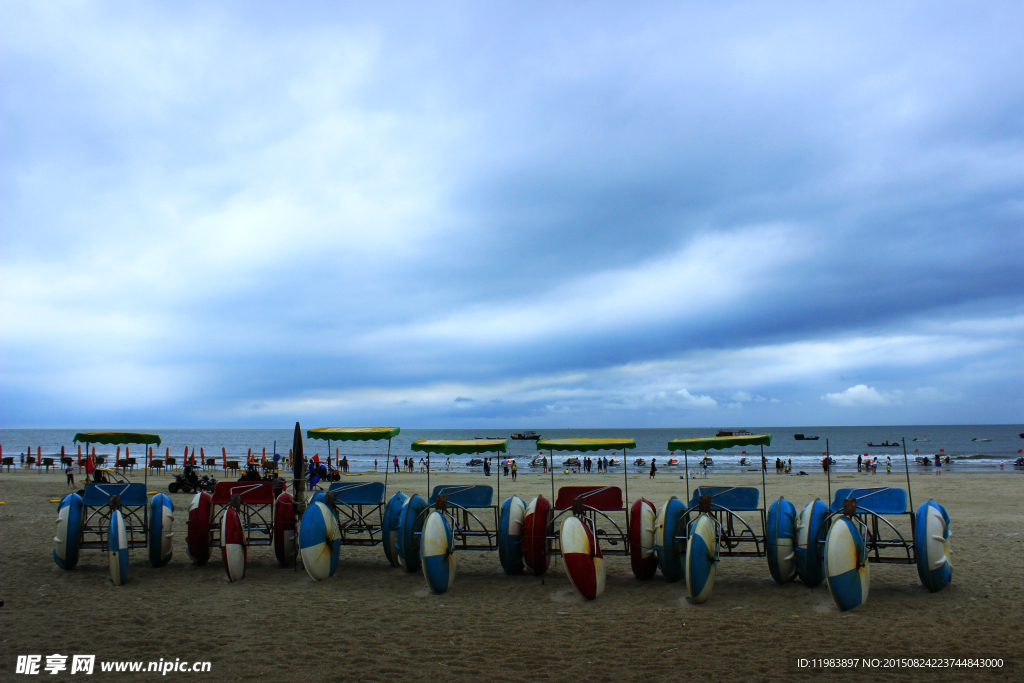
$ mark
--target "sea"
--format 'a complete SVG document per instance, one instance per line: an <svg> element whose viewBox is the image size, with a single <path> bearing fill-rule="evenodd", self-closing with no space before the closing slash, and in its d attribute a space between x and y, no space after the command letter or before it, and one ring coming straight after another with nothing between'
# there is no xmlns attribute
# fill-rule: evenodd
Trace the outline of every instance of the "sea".
<svg viewBox="0 0 1024 683"><path fill-rule="evenodd" d="M927 466L916 463L914 457L949 456L952 471L999 471L1003 462L1006 471L1014 471L1013 462L1024 454L1024 425L907 425L901 426L791 427L736 427L756 434L772 434L771 445L764 448L771 472L776 458L792 462L792 471L820 472L823 455L827 452L836 460L832 471L857 471L857 456L879 457L881 471L888 455L895 469L903 467L904 442L910 471L929 471ZM404 429L392 441L330 442L330 453L335 460L346 456L353 473L381 468L390 457L414 457L417 465L424 454L411 451L410 444L419 439L508 438L508 457L517 460L520 475L541 474L541 467L530 467L529 461L541 454L533 440L514 440L509 437L525 428L488 429ZM224 448L229 460L245 460L250 451L259 459L265 450L269 459L275 452L286 457L291 447L294 429L150 429L139 427L117 430L158 434L163 442L154 454L182 457L186 449L220 459ZM619 429L537 429L542 438L634 438L637 447L624 454L627 468L640 458L648 468L653 458L662 473L685 469L684 453L671 454L666 445L672 439L714 436L718 429L680 428L643 429L623 428ZM78 429L0 429L0 452L5 458L13 456L15 470L29 450L44 457L60 456L62 447L69 456L78 453L73 439ZM759 474L760 446L710 451L712 472ZM303 450L308 457L318 453L323 461L328 453L327 441L304 439ZM472 456L451 457L451 471L478 471L482 468L467 465ZM96 454L115 455L116 446L96 446ZM688 465L693 468L705 454L687 453ZM556 452L555 461L559 466L574 453ZM446 457L434 455L434 468L447 466ZM624 453L611 451L599 453L621 461ZM143 456L142 446L129 447L133 456ZM867 445L887 442L900 444L896 447L874 447ZM795 440L795 434L820 437L816 440ZM749 458L756 465L741 464L741 458ZM671 458L679 459L678 465L667 465Z"/></svg>

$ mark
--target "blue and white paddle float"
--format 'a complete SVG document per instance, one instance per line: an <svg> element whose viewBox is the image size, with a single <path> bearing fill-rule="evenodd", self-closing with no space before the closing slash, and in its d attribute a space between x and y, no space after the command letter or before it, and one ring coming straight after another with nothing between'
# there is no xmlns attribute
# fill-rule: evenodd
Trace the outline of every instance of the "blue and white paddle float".
<svg viewBox="0 0 1024 683"><path fill-rule="evenodd" d="M691 526L685 562L685 571L688 595L694 604L701 604L709 598L712 592L715 575L715 566L717 562L717 530L715 522L709 515L701 513Z"/></svg>
<svg viewBox="0 0 1024 683"><path fill-rule="evenodd" d="M386 505L382 519L382 543L387 560L394 567L399 567L398 539L399 515L408 497L399 490L390 497Z"/></svg>
<svg viewBox="0 0 1024 683"><path fill-rule="evenodd" d="M825 580L824 557L819 559L816 542L820 537L822 526L829 515L829 507L818 498L804 507L797 520L796 527L795 566L797 575L804 584L811 588L815 587Z"/></svg>
<svg viewBox="0 0 1024 683"><path fill-rule="evenodd" d="M316 490L308 501L308 506L318 502L325 503L326 501L326 493L322 490Z"/></svg>
<svg viewBox="0 0 1024 683"><path fill-rule="evenodd" d="M795 506L783 497L781 497L769 507L767 518L766 539L766 547L769 570L774 580L780 584L786 583L793 580L797 574L796 565L795 542L797 523L797 515Z"/></svg>
<svg viewBox="0 0 1024 683"><path fill-rule="evenodd" d="M523 500L516 496L511 496L504 501L501 508L498 531L498 543L499 559L502 567L506 574L519 574L524 570L523 551L522 545L523 541L522 530L526 513L526 505Z"/></svg>
<svg viewBox="0 0 1024 683"><path fill-rule="evenodd" d="M75 492L64 496L59 505L56 523L55 547L53 551L54 560L59 567L66 570L73 569L78 562L85 508L83 498Z"/></svg>
<svg viewBox="0 0 1024 683"><path fill-rule="evenodd" d="M299 541L300 552L303 563L309 576L316 581L322 581L334 575L339 561L341 540L339 527L333 514L326 504L318 501L307 507L300 524Z"/></svg>
<svg viewBox="0 0 1024 683"><path fill-rule="evenodd" d="M107 540L110 572L112 581L115 586L126 584L128 577L128 566L129 562L128 551L128 540L123 515L120 509L114 509L110 514Z"/></svg>
<svg viewBox="0 0 1024 683"><path fill-rule="evenodd" d="M827 533L824 560L827 584L834 601L841 611L847 611L865 603L868 597L870 578L870 572L865 541L854 519L844 516L839 516L833 522Z"/></svg>
<svg viewBox="0 0 1024 683"><path fill-rule="evenodd" d="M686 508L685 503L673 496L660 508L655 523L654 548L657 559L658 566L666 578L673 582L678 581L685 576L686 570L683 565L683 559L674 552L674 539L677 527Z"/></svg>
<svg viewBox="0 0 1024 683"><path fill-rule="evenodd" d="M943 506L930 500L919 507L916 515L914 537L915 557L919 576L923 585L931 592L939 591L951 582L951 576L949 516Z"/></svg>
<svg viewBox="0 0 1024 683"><path fill-rule="evenodd" d="M398 539L398 556L401 566L408 572L412 573L420 570L420 553L416 534L421 531L423 522L421 514L427 507L427 501L417 494L406 500L399 514Z"/></svg>
<svg viewBox="0 0 1024 683"><path fill-rule="evenodd" d="M149 562L154 567L161 567L166 565L172 557L173 524L174 518L172 500L164 493L159 493L150 500L148 540Z"/></svg>
<svg viewBox="0 0 1024 683"><path fill-rule="evenodd" d="M453 585L455 574L454 539L452 529L444 513L437 509L428 514L423 525L420 546L420 557L423 573L431 592L438 595L445 593Z"/></svg>

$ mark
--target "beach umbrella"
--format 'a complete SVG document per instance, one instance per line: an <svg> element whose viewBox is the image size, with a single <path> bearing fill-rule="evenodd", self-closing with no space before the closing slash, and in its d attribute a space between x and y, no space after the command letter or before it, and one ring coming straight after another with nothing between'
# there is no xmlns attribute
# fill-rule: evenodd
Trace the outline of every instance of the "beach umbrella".
<svg viewBox="0 0 1024 683"><path fill-rule="evenodd" d="M61 456L64 456L65 454L65 448L62 444L61 449Z"/></svg>
<svg viewBox="0 0 1024 683"><path fill-rule="evenodd" d="M222 452L223 468L226 472L227 467L226 466L226 448L222 446Z"/></svg>

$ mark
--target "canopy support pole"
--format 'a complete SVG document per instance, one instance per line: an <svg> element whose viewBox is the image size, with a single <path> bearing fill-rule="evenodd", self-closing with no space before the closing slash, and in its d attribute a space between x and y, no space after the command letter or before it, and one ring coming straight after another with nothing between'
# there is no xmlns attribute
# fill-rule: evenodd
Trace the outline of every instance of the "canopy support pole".
<svg viewBox="0 0 1024 683"><path fill-rule="evenodd" d="M427 452L427 476L428 474L427 481L427 493L429 498L431 490L430 487L431 469L430 456L431 454L429 450Z"/></svg>
<svg viewBox="0 0 1024 683"><path fill-rule="evenodd" d="M916 516L914 513L913 501L909 473L909 468L906 450L905 437L900 438L902 442L907 482L908 486L907 487L910 506L912 533Z"/></svg>
<svg viewBox="0 0 1024 683"><path fill-rule="evenodd" d="M628 468L627 461L626 450L627 449L623 448L623 461L624 483L624 487L626 503L627 513L627 529L628 527Z"/></svg>
<svg viewBox="0 0 1024 683"><path fill-rule="evenodd" d="M688 451L684 448L684 463L686 482L686 504L688 507L690 498L689 485L688 462Z"/></svg>
<svg viewBox="0 0 1024 683"><path fill-rule="evenodd" d="M501 500L500 493L500 485L503 474L505 470L504 467L504 463L499 463L497 475L498 480L497 485L498 500L500 505ZM429 453L428 455L428 472L429 470ZM430 492L428 486L428 493Z"/></svg>
<svg viewBox="0 0 1024 683"><path fill-rule="evenodd" d="M831 510L832 499L831 492L830 472L831 470L831 460L830 453L829 440L827 437L826 442L826 470L828 481L828 500L827 504Z"/></svg>
<svg viewBox="0 0 1024 683"><path fill-rule="evenodd" d="M388 438L388 456L386 460L385 475L385 490L384 494L385 502L387 499L387 492L388 474L391 467L390 456L391 458L391 438Z"/></svg>
<svg viewBox="0 0 1024 683"><path fill-rule="evenodd" d="M766 463L763 453L763 444L760 444L762 468L761 466L762 476L762 510L767 502L765 485Z"/></svg>
<svg viewBox="0 0 1024 683"><path fill-rule="evenodd" d="M550 454L549 471L551 479L551 503L553 507L555 498L555 492L553 476L554 466L554 450L550 448Z"/></svg>

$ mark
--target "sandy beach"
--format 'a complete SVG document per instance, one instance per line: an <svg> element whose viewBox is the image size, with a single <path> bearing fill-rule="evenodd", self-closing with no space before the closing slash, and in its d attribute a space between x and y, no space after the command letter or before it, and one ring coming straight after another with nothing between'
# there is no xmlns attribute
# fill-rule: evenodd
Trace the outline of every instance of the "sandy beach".
<svg viewBox="0 0 1024 683"><path fill-rule="evenodd" d="M712 599L698 607L687 602L683 583L634 580L626 557L609 557L606 593L590 603L577 596L557 560L546 578L503 575L496 553L457 553L457 582L445 596L429 595L422 575L390 568L381 548L344 548L337 576L316 584L303 572L279 567L270 548L250 548L247 578L228 583L217 550L208 566L195 567L184 553L186 494L172 495L176 510L174 555L168 567L151 569L144 550L132 551L129 584L113 587L104 554L85 550L77 568L66 573L55 566L51 554L57 498L68 491L62 474L0 473L0 587L1 679L33 680L13 674L18 654L95 654L98 660L210 660L209 674L168 673L169 679L288 681L496 681L875 680L1023 680L1021 616L1024 612L1024 472L1006 471L991 474L911 474L915 506L931 498L945 505L952 519L953 584L935 595L922 588L913 565L873 565L868 603L848 613L838 613L824 585L812 590L797 582L779 586L772 581L764 558L731 558L719 563ZM877 671L798 668L798 658L1001 657L1009 661L1002 671L961 669ZM767 474L767 501L783 495L799 508L814 498L827 498L826 479L820 472L802 476ZM628 478L630 501L642 495L660 506L669 496L685 497L685 483L676 473L662 471L654 481L642 473ZM521 473L517 482L502 478L500 496L551 494L548 477ZM833 476L833 488L863 485L906 485L903 474L845 475ZM391 475L388 490L427 493L425 474ZM622 475L558 475L555 486L622 482ZM498 483L494 477L434 473L430 483ZM712 477L699 483L761 486L758 475ZM160 674L95 672L98 680L152 680ZM150 491L165 491L170 476L149 477Z"/></svg>

